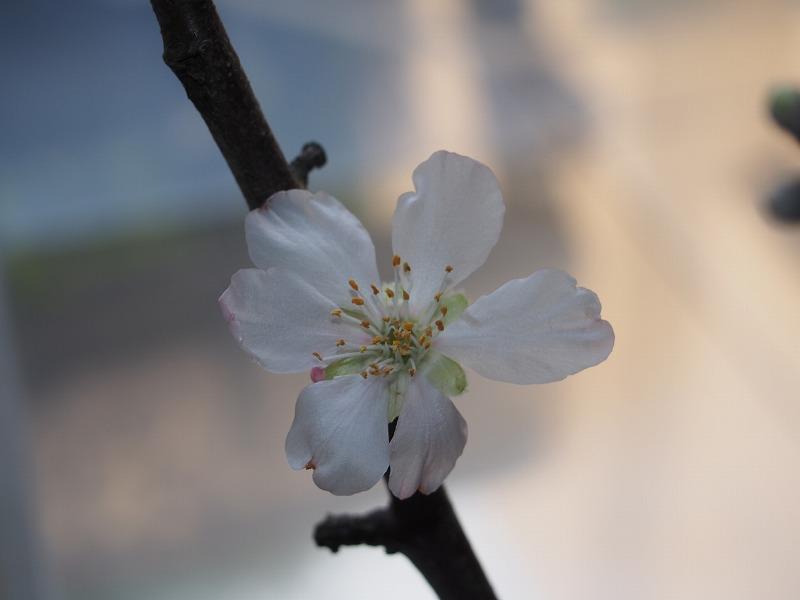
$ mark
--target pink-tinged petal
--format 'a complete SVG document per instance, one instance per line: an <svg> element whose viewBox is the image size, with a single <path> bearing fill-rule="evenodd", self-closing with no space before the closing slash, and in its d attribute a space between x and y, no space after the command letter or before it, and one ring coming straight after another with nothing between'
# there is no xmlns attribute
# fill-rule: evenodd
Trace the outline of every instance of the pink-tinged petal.
<svg viewBox="0 0 800 600"><path fill-rule="evenodd" d="M466 443L467 437L467 424L450 399L443 395L422 376L411 379L395 432L390 444L390 469L389 487L393 494L402 500L419 491L425 494L434 493L452 470Z"/></svg>
<svg viewBox="0 0 800 600"><path fill-rule="evenodd" d="M293 469L309 468L314 470L313 479L317 486L338 495L349 495L369 489L383 476L389 464L387 409L388 411L388 393L386 381L382 378L363 378L359 375L349 375L308 385L301 393L297 402L294 420L286 440L286 451L288 462Z"/></svg>
<svg viewBox="0 0 800 600"><path fill-rule="evenodd" d="M341 338L354 339L352 335L358 335L360 340L367 337L333 319L329 313L336 306L314 288L292 273L276 269L243 269L234 274L230 286L219 299L219 304L233 334L243 349L256 359L267 370L280 373L301 372L320 365L311 353L330 354L336 347L336 341Z"/></svg>
<svg viewBox="0 0 800 600"><path fill-rule="evenodd" d="M352 278L367 290L370 284L379 282L373 243L368 233L358 219L335 198L322 192L314 194L304 190L291 190L274 194L263 208L252 211L246 218L246 239L251 258L255 265L264 270L275 267L295 273L298 277L314 287L323 295L339 304L350 303L350 289L347 281Z"/></svg>
<svg viewBox="0 0 800 600"><path fill-rule="evenodd" d="M450 276L453 285L463 280L483 264L499 238L505 209L498 182L490 169L475 160L449 152L438 151L415 169L412 177L416 191L404 194L399 198L393 220L392 236L393 250L412 266L411 307L416 312L431 302L440 285L447 265L454 267Z"/></svg>
<svg viewBox="0 0 800 600"><path fill-rule="evenodd" d="M325 380L325 369L317 366L312 368L310 372L310 379L315 383Z"/></svg>
<svg viewBox="0 0 800 600"><path fill-rule="evenodd" d="M537 272L525 279L512 280L468 307L458 321L449 325L433 344L437 350L488 378L518 384L546 383L559 380L605 360L613 348L614 334L610 324L600 318L601 305L593 291L578 287L572 277L561 271L545 269Z"/></svg>

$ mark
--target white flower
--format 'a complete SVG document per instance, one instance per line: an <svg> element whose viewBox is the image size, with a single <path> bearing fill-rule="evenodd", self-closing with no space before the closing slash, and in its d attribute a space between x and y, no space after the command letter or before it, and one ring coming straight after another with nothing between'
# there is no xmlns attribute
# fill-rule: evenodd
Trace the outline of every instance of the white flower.
<svg viewBox="0 0 800 600"><path fill-rule="evenodd" d="M355 216L328 194L294 190L274 194L264 209L251 212L246 219L246 240L255 268L238 271L219 301L237 341L267 370L280 373L312 370L312 383L301 392L286 443L287 458L293 469L312 468L317 486L343 496L371 488L391 465L389 488L399 498L436 491L451 470L465 445L468 426L448 396L463 392L467 382L459 362L491 379L520 384L545 383L558 380L605 360L615 341L610 324L600 319L600 304L594 292L576 286L575 280L561 271L541 270L524 279L513 280L470 305L455 287L485 262L501 231L504 207L497 180L486 166L463 156L439 150L414 170L415 191L400 196L393 220L393 278L381 283L371 238ZM391 442L387 424L399 417Z"/></svg>

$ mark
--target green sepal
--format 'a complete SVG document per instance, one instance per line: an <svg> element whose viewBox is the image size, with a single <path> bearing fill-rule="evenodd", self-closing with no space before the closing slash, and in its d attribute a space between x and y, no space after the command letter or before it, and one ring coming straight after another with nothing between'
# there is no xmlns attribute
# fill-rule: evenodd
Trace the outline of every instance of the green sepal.
<svg viewBox="0 0 800 600"><path fill-rule="evenodd" d="M408 386L408 374L402 371L388 386L388 422L390 423L395 419L399 417L403 404Z"/></svg>
<svg viewBox="0 0 800 600"><path fill-rule="evenodd" d="M332 362L325 369L325 379L332 379L338 376L355 374L360 373L366 369L369 363L370 357L355 356Z"/></svg>
<svg viewBox="0 0 800 600"><path fill-rule="evenodd" d="M461 315L467 307L469 303L465 295L461 293L457 293L444 298L441 303L442 306L447 308L447 313L443 320L444 324L447 325L459 319Z"/></svg>
<svg viewBox="0 0 800 600"><path fill-rule="evenodd" d="M462 394L467 389L467 382L466 375L462 367L458 363L444 355L434 350L430 350L426 356L421 367L421 374L427 378L430 383L446 396L451 397Z"/></svg>
<svg viewBox="0 0 800 600"><path fill-rule="evenodd" d="M360 321L366 318L365 314L360 310L348 308L340 308L347 315L357 319Z"/></svg>

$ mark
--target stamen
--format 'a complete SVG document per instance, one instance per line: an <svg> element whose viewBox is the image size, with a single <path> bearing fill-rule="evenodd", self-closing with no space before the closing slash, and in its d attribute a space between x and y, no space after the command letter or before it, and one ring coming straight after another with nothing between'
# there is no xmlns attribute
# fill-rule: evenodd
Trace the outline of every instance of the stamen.
<svg viewBox="0 0 800 600"><path fill-rule="evenodd" d="M363 378L366 379L368 378L368 374L367 371L363 371L360 373Z"/></svg>
<svg viewBox="0 0 800 600"><path fill-rule="evenodd" d="M314 356L317 360L321 361L323 360L322 355L318 352L312 352L312 356Z"/></svg>
<svg viewBox="0 0 800 600"><path fill-rule="evenodd" d="M371 324L370 323L370 322L366 320L362 320L361 322L361 326L364 328L369 329Z"/></svg>
<svg viewBox="0 0 800 600"><path fill-rule="evenodd" d="M341 317L343 313L342 309L337 308L330 310L330 315L336 317Z"/></svg>
<svg viewBox="0 0 800 600"><path fill-rule="evenodd" d="M336 346L339 347L346 345L346 343L345 339L340 339L336 341Z"/></svg>
<svg viewBox="0 0 800 600"><path fill-rule="evenodd" d="M371 284L371 290L373 294L374 295L378 295L380 292L379 288L377 287L373 284Z"/></svg>
<svg viewBox="0 0 800 600"><path fill-rule="evenodd" d="M443 331L444 329L444 325L443 321L439 320L438 319L435 323L436 326L439 331Z"/></svg>
<svg viewBox="0 0 800 600"><path fill-rule="evenodd" d="M359 287L357 283L354 279L349 279L348 282L349 285L353 290L358 291L359 289Z"/></svg>
<svg viewBox="0 0 800 600"><path fill-rule="evenodd" d="M414 325L412 322L407 321L403 323L403 329L408 332L412 332Z"/></svg>
<svg viewBox="0 0 800 600"><path fill-rule="evenodd" d="M362 353L366 352L367 348L365 345L361 345L363 346L360 346L359 352Z"/></svg>
<svg viewBox="0 0 800 600"><path fill-rule="evenodd" d="M351 299L351 301L354 305L363 306L365 302L362 298L358 297L355 297Z"/></svg>
<svg viewBox="0 0 800 600"><path fill-rule="evenodd" d="M394 255L392 259L392 266L394 267L398 267L401 263L401 257L398 255Z"/></svg>
<svg viewBox="0 0 800 600"><path fill-rule="evenodd" d="M440 302L442 295L442 293L438 293L434 296L436 303Z"/></svg>
<svg viewBox="0 0 800 600"><path fill-rule="evenodd" d="M408 262L404 262L403 265L403 270L405 273L409 273L411 272L411 268Z"/></svg>
<svg viewBox="0 0 800 600"><path fill-rule="evenodd" d="M445 271L446 273L450 273L455 269L450 265L449 264L445 266Z"/></svg>
<svg viewBox="0 0 800 600"><path fill-rule="evenodd" d="M410 298L410 294L404 289L402 292L403 300L408 301Z"/></svg>
<svg viewBox="0 0 800 600"><path fill-rule="evenodd" d="M448 311L448 307L446 306L442 306L440 310L442 316L446 316Z"/></svg>
<svg viewBox="0 0 800 600"><path fill-rule="evenodd" d="M390 300L392 298L394 298L395 294L393 290L389 288L386 288L385 292L388 298L389 296Z"/></svg>

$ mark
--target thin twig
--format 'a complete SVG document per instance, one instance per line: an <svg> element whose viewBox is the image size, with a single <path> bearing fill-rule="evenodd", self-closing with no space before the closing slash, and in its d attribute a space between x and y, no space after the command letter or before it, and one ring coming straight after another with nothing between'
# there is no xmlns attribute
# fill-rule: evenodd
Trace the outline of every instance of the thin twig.
<svg viewBox="0 0 800 600"><path fill-rule="evenodd" d="M250 208L259 208L274 192L300 187L294 176L261 111L238 57L231 44L213 3L209 0L150 0L158 21L164 43L163 59L182 83L188 96L202 116L232 172Z"/></svg>

